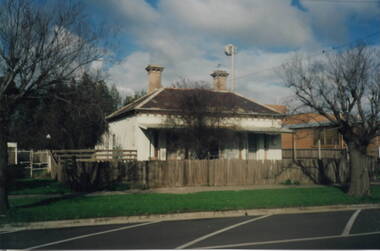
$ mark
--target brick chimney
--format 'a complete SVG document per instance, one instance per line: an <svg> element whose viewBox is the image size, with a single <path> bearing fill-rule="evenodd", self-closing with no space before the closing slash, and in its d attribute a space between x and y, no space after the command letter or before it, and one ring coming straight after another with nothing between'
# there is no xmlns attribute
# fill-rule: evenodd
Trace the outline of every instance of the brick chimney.
<svg viewBox="0 0 380 251"><path fill-rule="evenodd" d="M216 70L211 74L209 74L213 77L214 81L213 82L214 90L220 91L224 91L227 90L227 78L229 74L225 71L221 70Z"/></svg>
<svg viewBox="0 0 380 251"><path fill-rule="evenodd" d="M157 89L159 89L162 87L161 84L161 73L164 69L165 68L158 65L149 65L145 68L148 73L148 95Z"/></svg>

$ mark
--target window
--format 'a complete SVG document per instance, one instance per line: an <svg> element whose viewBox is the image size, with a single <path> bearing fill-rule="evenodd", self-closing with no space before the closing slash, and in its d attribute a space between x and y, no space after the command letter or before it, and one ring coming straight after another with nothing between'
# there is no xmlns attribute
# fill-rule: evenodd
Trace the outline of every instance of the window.
<svg viewBox="0 0 380 251"><path fill-rule="evenodd" d="M315 130L314 131L314 145L317 146L318 144L319 139L322 146L329 145L338 145L339 143L339 134L337 129L335 128L319 128Z"/></svg>
<svg viewBox="0 0 380 251"><path fill-rule="evenodd" d="M258 135L254 134L248 134L248 151L251 153L255 153L257 151Z"/></svg>

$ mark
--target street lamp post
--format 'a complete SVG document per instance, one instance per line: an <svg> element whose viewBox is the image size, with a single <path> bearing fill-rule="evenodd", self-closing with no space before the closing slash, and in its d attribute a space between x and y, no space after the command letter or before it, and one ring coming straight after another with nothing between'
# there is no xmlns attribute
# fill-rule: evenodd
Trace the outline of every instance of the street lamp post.
<svg viewBox="0 0 380 251"><path fill-rule="evenodd" d="M55 161L56 162L57 162L53 154L53 153L51 145L51 138L52 138L50 134L48 134L47 133L46 138L48 142L48 149L50 153L49 157L48 158L48 168L51 173L52 162L51 159L52 157Z"/></svg>

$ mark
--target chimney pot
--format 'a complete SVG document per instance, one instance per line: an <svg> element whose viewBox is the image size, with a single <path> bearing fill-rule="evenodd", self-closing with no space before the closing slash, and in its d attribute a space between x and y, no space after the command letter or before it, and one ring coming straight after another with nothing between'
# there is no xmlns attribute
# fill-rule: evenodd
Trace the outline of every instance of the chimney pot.
<svg viewBox="0 0 380 251"><path fill-rule="evenodd" d="M227 90L227 78L229 74L225 71L221 70L216 70L211 74L209 74L213 77L214 81L213 80L214 89L219 91L223 91Z"/></svg>
<svg viewBox="0 0 380 251"><path fill-rule="evenodd" d="M148 95L157 89L159 89L162 87L161 84L161 73L164 69L164 67L157 65L151 65L153 64L149 65L144 69L148 72Z"/></svg>

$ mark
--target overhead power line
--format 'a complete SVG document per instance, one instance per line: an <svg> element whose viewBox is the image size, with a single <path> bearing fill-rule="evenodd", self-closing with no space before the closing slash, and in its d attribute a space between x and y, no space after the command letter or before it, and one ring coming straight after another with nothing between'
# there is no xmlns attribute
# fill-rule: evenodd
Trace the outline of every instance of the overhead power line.
<svg viewBox="0 0 380 251"><path fill-rule="evenodd" d="M300 2L313 2L318 3L316 2L327 3L356 3L354 4L361 3L380 3L380 0L300 0Z"/></svg>
<svg viewBox="0 0 380 251"><path fill-rule="evenodd" d="M349 46L353 45L358 42L367 40L372 37L374 37L378 35L380 35L380 31L377 32L373 33L372 33L365 36L349 42L335 46L330 47L308 55L308 58L312 58L328 52L331 51L336 51ZM268 71L273 70L282 66L284 64L282 63L279 65L262 69L248 73L238 77L235 78L237 79L242 79L252 75ZM316 0L307 0L310 1L318 1ZM345 0L341 0L339 1L343 1Z"/></svg>

